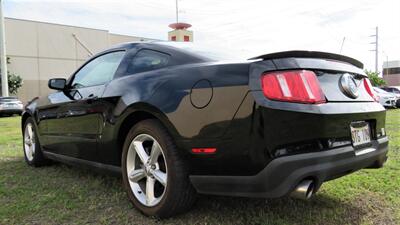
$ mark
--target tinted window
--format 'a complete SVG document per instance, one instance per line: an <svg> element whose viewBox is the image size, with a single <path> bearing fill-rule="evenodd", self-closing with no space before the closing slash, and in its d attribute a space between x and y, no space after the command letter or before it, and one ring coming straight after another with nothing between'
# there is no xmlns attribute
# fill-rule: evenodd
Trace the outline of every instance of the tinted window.
<svg viewBox="0 0 400 225"><path fill-rule="evenodd" d="M178 48L182 51L186 51L189 54L197 56L199 58L216 61L223 60L241 60L251 58L246 56L254 56L251 52L247 52L247 50L243 49L237 50L239 49L227 49L220 46L216 46L196 44L191 42L156 42L159 44L170 46Z"/></svg>
<svg viewBox="0 0 400 225"><path fill-rule="evenodd" d="M385 75L400 74L400 67L395 67L393 68L386 68L383 70L383 74Z"/></svg>
<svg viewBox="0 0 400 225"><path fill-rule="evenodd" d="M124 55L124 51L117 51L119 52L114 52L99 56L91 61L82 68L76 73L73 81L71 86L77 88L104 84L112 79Z"/></svg>
<svg viewBox="0 0 400 225"><path fill-rule="evenodd" d="M400 91L399 90L395 88L385 87L386 88L381 88L389 92L396 93L400 93Z"/></svg>
<svg viewBox="0 0 400 225"><path fill-rule="evenodd" d="M169 55L160 52L149 50L141 50L135 55L130 64L128 67L127 73L130 74L148 71L159 69L166 66L168 64L169 56Z"/></svg>

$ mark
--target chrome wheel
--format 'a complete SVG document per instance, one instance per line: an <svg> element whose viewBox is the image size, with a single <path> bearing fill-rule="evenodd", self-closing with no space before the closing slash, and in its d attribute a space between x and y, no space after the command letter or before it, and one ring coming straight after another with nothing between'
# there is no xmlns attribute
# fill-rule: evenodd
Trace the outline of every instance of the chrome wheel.
<svg viewBox="0 0 400 225"><path fill-rule="evenodd" d="M147 134L140 134L132 140L128 150L126 165L127 175L132 192L138 201L145 206L150 207L157 205L162 199L165 193L167 185L167 177L168 172L163 151L159 143L151 136Z"/></svg>
<svg viewBox="0 0 400 225"><path fill-rule="evenodd" d="M24 148L25 154L28 160L31 161L33 160L35 153L35 135L33 127L31 123L28 123L25 128L24 133Z"/></svg>

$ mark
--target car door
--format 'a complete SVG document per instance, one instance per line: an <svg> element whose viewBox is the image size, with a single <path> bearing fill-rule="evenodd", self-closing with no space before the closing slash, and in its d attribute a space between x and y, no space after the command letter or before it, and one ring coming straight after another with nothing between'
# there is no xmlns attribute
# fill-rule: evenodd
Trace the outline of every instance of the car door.
<svg viewBox="0 0 400 225"><path fill-rule="evenodd" d="M102 97L105 101L115 99L119 99L125 95L128 104L132 104L132 99L140 99L144 91L143 90L151 91L153 90L148 90L151 86L146 83L148 82L140 82L144 79L118 79L118 77L125 76L137 76L141 73L145 73L154 70L160 69L167 66L170 57L171 56L165 53L148 49L140 49L142 50L131 49L127 53L118 70L118 73L113 81L109 83ZM115 154L119 145L113 137L115 127L106 126L98 146L98 151L101 163L117 166L121 163L120 155ZM123 109L123 107L118 109L115 105L117 101L113 101L113 105L108 108L111 108L108 115L112 112ZM157 74L161 77L161 74ZM115 115L112 115L111 118Z"/></svg>
<svg viewBox="0 0 400 225"><path fill-rule="evenodd" d="M53 118L46 118L46 131L44 149L57 154L93 161L98 161L96 152L98 139L102 131L103 118L105 110L107 110L107 102L102 100L102 95L108 82L111 81L118 68L121 61L124 55L125 51L116 51L103 54L91 60L82 67L73 75L68 84L66 90L57 92L49 95L48 97L51 104L48 108L49 113L41 113L44 115L53 115Z"/></svg>

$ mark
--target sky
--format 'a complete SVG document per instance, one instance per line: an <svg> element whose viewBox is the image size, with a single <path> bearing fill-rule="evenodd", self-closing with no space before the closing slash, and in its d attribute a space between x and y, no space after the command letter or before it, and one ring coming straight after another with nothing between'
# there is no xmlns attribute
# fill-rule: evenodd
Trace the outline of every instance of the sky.
<svg viewBox="0 0 400 225"><path fill-rule="evenodd" d="M381 70L383 61L400 60L400 0L392 0L274 0L178 0L179 16L179 21L192 24L194 35L194 42L231 49L247 57L279 51L292 50L307 50L324 51L343 54L357 59L363 62L366 69L375 70L375 54L372 50L376 47L370 42L374 42L375 27L379 26L379 70ZM168 25L176 21L175 12L175 0L76 0L41 0L3 0L3 14L8 17L64 24L109 30L113 33L167 40L167 32L171 30Z"/></svg>

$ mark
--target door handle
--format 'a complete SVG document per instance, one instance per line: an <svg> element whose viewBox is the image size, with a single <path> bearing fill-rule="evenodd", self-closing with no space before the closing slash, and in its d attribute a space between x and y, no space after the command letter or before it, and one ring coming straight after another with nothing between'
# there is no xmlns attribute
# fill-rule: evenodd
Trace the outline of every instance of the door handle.
<svg viewBox="0 0 400 225"><path fill-rule="evenodd" d="M98 97L98 96L93 95L95 94L90 94L85 100L89 103L91 103L99 98Z"/></svg>

